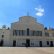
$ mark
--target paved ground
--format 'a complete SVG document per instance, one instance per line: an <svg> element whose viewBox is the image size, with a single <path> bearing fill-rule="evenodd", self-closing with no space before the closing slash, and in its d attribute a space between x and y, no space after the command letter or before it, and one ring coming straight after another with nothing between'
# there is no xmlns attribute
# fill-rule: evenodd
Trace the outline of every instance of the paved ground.
<svg viewBox="0 0 54 54"><path fill-rule="evenodd" d="M12 47L11 48L9 47L0 47L0 54L54 54L54 47L47 47L49 48L45 47L41 47L43 48L37 47L26 48L24 47L14 47L16 48Z"/></svg>

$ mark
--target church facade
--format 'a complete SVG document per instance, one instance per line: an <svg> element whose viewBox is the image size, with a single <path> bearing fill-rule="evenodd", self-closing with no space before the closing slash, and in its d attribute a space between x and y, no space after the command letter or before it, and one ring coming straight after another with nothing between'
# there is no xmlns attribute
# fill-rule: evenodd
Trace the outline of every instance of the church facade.
<svg viewBox="0 0 54 54"><path fill-rule="evenodd" d="M10 29L6 29L5 27L1 29L0 30L0 46L3 46L6 47L4 46L9 47L53 47L54 45L54 30L52 29L48 29L44 28L44 25L37 22L37 20L35 20L35 18L31 16L23 16L19 18L19 21L11 23L11 28Z"/></svg>

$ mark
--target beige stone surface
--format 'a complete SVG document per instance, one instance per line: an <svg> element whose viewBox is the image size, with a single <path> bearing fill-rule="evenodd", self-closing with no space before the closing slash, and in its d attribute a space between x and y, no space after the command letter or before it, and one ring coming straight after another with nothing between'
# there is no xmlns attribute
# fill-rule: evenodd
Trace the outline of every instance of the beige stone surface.
<svg viewBox="0 0 54 54"><path fill-rule="evenodd" d="M39 47L33 47L29 48L23 47L0 47L0 54L54 54L54 47L41 47L43 48Z"/></svg>

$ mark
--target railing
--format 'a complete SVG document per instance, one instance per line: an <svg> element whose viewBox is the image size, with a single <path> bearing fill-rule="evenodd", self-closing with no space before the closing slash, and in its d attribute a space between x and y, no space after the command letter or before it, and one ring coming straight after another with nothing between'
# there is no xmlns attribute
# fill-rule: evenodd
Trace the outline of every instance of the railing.
<svg viewBox="0 0 54 54"><path fill-rule="evenodd" d="M11 38L18 39L18 38L21 39L19 38L24 39L31 39L42 40L54 40L54 37L50 37L42 36L15 36Z"/></svg>

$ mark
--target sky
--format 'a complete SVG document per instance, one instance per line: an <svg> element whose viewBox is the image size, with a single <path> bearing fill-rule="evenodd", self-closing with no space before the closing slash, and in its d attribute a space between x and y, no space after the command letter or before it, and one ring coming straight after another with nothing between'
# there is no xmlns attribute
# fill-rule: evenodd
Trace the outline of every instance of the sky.
<svg viewBox="0 0 54 54"><path fill-rule="evenodd" d="M27 16L28 11L29 13L29 15L34 17L38 20L36 21L42 24L46 27L53 27L54 29L54 0L0 0L0 28L3 24L4 25L10 26L12 22L18 21L19 19L19 17L23 16Z"/></svg>

